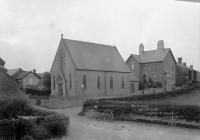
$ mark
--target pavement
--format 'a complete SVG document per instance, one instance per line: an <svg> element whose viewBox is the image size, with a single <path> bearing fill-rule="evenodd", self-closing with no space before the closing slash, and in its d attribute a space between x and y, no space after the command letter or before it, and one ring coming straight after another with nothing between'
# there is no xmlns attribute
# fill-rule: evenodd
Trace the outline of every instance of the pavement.
<svg viewBox="0 0 200 140"><path fill-rule="evenodd" d="M153 124L139 123L135 122L121 121L98 121L94 119L92 115L82 116L78 116L79 111L80 113L81 107L75 107L77 108L61 109L56 109L52 110L54 111L65 114L65 115L70 116L70 136L66 138L62 138L62 140L162 140L200 140L200 130L191 129L174 127L170 126L165 126Z"/></svg>

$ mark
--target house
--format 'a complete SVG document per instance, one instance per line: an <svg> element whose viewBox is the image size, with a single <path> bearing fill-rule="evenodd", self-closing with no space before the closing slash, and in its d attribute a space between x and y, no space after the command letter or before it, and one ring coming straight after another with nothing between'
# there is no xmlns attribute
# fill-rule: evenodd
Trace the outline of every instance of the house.
<svg viewBox="0 0 200 140"><path fill-rule="evenodd" d="M93 43L75 40L65 39L61 35L61 39L50 71L51 75L51 94L55 96L68 97L86 97L109 96L122 96L129 95L134 91L138 90L138 80L135 75L131 74L130 70L124 61L122 57L118 51L116 47L107 45ZM129 88L132 87L132 89Z"/></svg>
<svg viewBox="0 0 200 140"><path fill-rule="evenodd" d="M0 97L14 96L18 95L20 90L19 90L20 88L19 83L13 78L6 73L7 70L4 68L5 62L4 60L0 58Z"/></svg>
<svg viewBox="0 0 200 140"><path fill-rule="evenodd" d="M187 66L186 62L182 62L182 57L179 57L178 60L177 66L177 70L176 74L177 72L176 78L177 76L177 86L181 86L181 84L183 84L185 82L189 82L189 83L193 81L197 81L197 72L193 67L193 65Z"/></svg>
<svg viewBox="0 0 200 140"><path fill-rule="evenodd" d="M38 75L34 70L33 72L31 71L29 72L25 75L24 76L21 81L23 89L30 88L38 88L39 84L40 86L40 82L41 78L40 75Z"/></svg>
<svg viewBox="0 0 200 140"><path fill-rule="evenodd" d="M136 76L139 78L140 82L147 84L149 81L160 82L164 88L165 89L170 91L175 84L175 75L176 69L175 71L176 62L170 48L165 48L164 46L164 42L163 40L159 40L157 44L157 49L148 51L144 51L144 45L141 43L139 47L139 55L131 54L128 58L126 62L132 72L136 73Z"/></svg>
<svg viewBox="0 0 200 140"><path fill-rule="evenodd" d="M16 69L11 69L7 71L7 74L11 76L15 79L20 83L20 88L23 90L27 88L33 88L37 87L40 83L41 76L38 74L37 74L35 69L32 71L25 71L20 68Z"/></svg>

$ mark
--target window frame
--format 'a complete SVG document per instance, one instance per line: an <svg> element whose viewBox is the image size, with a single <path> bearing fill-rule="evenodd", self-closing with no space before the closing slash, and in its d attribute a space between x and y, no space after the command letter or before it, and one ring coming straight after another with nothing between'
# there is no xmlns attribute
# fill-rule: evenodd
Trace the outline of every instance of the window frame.
<svg viewBox="0 0 200 140"><path fill-rule="evenodd" d="M122 77L121 84L121 88L124 89L125 87L125 82L124 77Z"/></svg>
<svg viewBox="0 0 200 140"><path fill-rule="evenodd" d="M82 85L84 89L87 89L87 76L85 75L83 75L82 80Z"/></svg>
<svg viewBox="0 0 200 140"><path fill-rule="evenodd" d="M97 76L97 89L100 89L101 87L100 76Z"/></svg>
<svg viewBox="0 0 200 140"><path fill-rule="evenodd" d="M114 77L110 76L110 89L113 89L113 78Z"/></svg>
<svg viewBox="0 0 200 140"><path fill-rule="evenodd" d="M72 77L70 72L69 75L69 89L72 89Z"/></svg>

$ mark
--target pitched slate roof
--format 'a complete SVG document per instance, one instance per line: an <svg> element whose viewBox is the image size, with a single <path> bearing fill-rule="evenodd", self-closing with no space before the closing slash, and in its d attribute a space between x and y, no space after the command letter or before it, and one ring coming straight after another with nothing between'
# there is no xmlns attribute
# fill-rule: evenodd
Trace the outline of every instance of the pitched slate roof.
<svg viewBox="0 0 200 140"><path fill-rule="evenodd" d="M168 48L163 48L165 49L160 49L148 51L144 51L142 55L138 55L132 54L130 55L132 56L140 63L146 63L155 62L164 61L165 58L168 53L172 51ZM175 60L174 57L173 59Z"/></svg>
<svg viewBox="0 0 200 140"><path fill-rule="evenodd" d="M7 72L7 74L11 76L15 79L17 80L21 80L22 79L30 73L32 73L39 79L41 79L41 76L39 74L31 72L32 71L25 71L20 68L16 69L9 69Z"/></svg>
<svg viewBox="0 0 200 140"><path fill-rule="evenodd" d="M105 71L124 72L130 72L129 68L128 67L124 61L122 57L118 51L116 47L107 45L98 44L80 41L66 39L62 39L71 56L76 68L77 69L92 70Z"/></svg>

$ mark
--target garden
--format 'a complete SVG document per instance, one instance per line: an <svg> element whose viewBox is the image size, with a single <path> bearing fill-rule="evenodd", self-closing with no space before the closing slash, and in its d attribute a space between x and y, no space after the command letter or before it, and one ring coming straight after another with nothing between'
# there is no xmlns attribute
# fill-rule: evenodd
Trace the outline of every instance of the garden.
<svg viewBox="0 0 200 140"><path fill-rule="evenodd" d="M32 107L28 105L27 101L23 99L10 99L8 100L0 103L0 139L13 140L44 140L52 138L59 138L70 135L69 134L69 117L65 116L65 115L52 112L44 110L37 109Z"/></svg>

